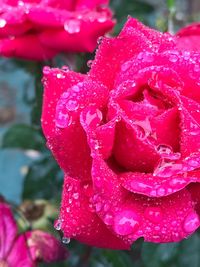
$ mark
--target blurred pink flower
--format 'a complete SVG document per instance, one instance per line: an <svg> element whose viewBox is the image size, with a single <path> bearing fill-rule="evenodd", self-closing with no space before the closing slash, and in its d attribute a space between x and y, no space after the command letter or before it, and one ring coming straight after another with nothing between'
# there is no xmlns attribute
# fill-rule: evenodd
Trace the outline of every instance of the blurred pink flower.
<svg viewBox="0 0 200 267"><path fill-rule="evenodd" d="M200 52L200 24L199 22L195 22L195 23L190 24L180 29L176 35L179 37L177 41L177 46L182 50L188 50L193 51Z"/></svg>
<svg viewBox="0 0 200 267"><path fill-rule="evenodd" d="M0 0L0 55L8 57L17 57L25 59L40 60L50 59L60 52L92 52L95 48L97 44L97 38L103 35L112 29L115 23L112 19L112 12L107 6L110 1L104 0L94 0L90 1L86 0L69 0L65 1L61 0L25 0L21 1L15 0Z"/></svg>
<svg viewBox="0 0 200 267"><path fill-rule="evenodd" d="M10 207L4 203L0 203L0 267L36 267L39 261L51 262L66 259L68 254L66 250L62 245L56 238L49 234L39 230L29 231L23 234L17 234L17 225L11 211Z"/></svg>

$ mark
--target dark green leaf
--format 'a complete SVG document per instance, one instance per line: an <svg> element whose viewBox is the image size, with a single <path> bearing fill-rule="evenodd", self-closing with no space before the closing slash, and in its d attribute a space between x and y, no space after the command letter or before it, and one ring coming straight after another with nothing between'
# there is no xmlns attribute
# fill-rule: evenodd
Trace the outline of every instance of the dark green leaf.
<svg viewBox="0 0 200 267"><path fill-rule="evenodd" d="M45 146L45 142L43 137L39 131L33 127L29 125L23 124L17 124L12 126L4 133L2 143L2 147L7 148L14 148L29 149L40 150L44 149Z"/></svg>
<svg viewBox="0 0 200 267"><path fill-rule="evenodd" d="M38 198L53 199L60 198L62 187L63 175L58 165L51 156L49 156L33 163L32 165L29 169L28 173L25 178L23 196L24 199L33 199Z"/></svg>

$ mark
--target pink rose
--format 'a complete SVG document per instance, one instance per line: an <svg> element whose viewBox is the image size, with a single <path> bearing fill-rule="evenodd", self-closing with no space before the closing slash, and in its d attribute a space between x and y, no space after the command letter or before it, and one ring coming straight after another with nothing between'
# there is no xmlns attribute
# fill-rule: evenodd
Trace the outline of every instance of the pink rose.
<svg viewBox="0 0 200 267"><path fill-rule="evenodd" d="M111 10L106 6L109 1L105 0L95 0L91 1L87 0L80 0L76 1L72 0L67 1L59 0L25 0L21 1L15 0L0 0L0 55L8 57L16 57L35 60L43 60L50 59L60 52L92 52L96 46L97 38L109 31L113 28L114 24Z"/></svg>
<svg viewBox="0 0 200 267"><path fill-rule="evenodd" d="M60 243L56 238L49 234L39 230L29 231L22 234L17 234L17 225L15 221L9 206L4 203L0 203L0 266L5 267L36 267L39 261L52 262L66 259L68 255L66 250Z"/></svg>
<svg viewBox="0 0 200 267"><path fill-rule="evenodd" d="M179 48L185 50L183 49L195 51L200 51L200 24L199 22L195 22L179 30L177 34L175 34L179 37L177 41L177 44Z"/></svg>
<svg viewBox="0 0 200 267"><path fill-rule="evenodd" d="M55 227L62 230L65 236L73 238L94 246L121 249L129 248L136 239L143 237L145 241L158 242L175 242L187 237L199 227L200 195L200 54L177 49L177 38L167 33L163 34L147 27L134 19L130 18L117 38L104 38L97 52L89 73L85 75L72 72L66 68L60 69L44 68L44 97L42 123L48 146L65 174L60 216Z"/></svg>

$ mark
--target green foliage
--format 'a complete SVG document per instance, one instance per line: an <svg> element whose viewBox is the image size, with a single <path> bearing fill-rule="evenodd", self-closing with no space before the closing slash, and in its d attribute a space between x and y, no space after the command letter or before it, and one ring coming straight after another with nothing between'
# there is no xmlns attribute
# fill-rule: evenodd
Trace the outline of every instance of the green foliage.
<svg viewBox="0 0 200 267"><path fill-rule="evenodd" d="M199 267L200 265L200 237L198 233L194 234L190 237L190 238L177 243L159 244L148 243L144 243L142 250L142 254L141 252L143 262L145 267L191 267L189 266L195 267Z"/></svg>
<svg viewBox="0 0 200 267"><path fill-rule="evenodd" d="M50 154L46 156L45 156L38 160L32 163L25 178L24 184L23 197L25 199L35 199L39 198L52 199L60 199L62 187L63 176L61 171L57 164Z"/></svg>
<svg viewBox="0 0 200 267"><path fill-rule="evenodd" d="M35 127L30 125L24 124L15 124L10 127L4 134L2 140L2 147L5 148L14 148L29 149L40 150L38 151L44 150L45 144L45 143L44 139L39 130Z"/></svg>

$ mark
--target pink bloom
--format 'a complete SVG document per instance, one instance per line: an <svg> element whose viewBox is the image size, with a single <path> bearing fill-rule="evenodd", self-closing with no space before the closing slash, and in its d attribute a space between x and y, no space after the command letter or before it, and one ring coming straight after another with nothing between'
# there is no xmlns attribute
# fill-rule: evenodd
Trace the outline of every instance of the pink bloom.
<svg viewBox="0 0 200 267"><path fill-rule="evenodd" d="M44 99L42 121L43 129L49 147L65 174L60 216L56 224L56 229L61 229L66 237L71 237L91 245L102 247L122 249L127 248L138 238L143 237L145 241L158 242L174 242L182 240L191 234L199 227L200 195L200 54L184 50L180 50L177 46L178 39L170 35L161 33L147 27L134 19L130 18L117 38L103 38L88 74L84 75L71 71L66 68L58 69L44 68Z"/></svg>
<svg viewBox="0 0 200 267"><path fill-rule="evenodd" d="M0 203L0 267L36 267L39 261L51 262L66 259L67 255L67 251L60 243L57 239L51 235L41 231L37 230L27 232L19 235L17 232L17 226L11 211L8 205L4 203Z"/></svg>
<svg viewBox="0 0 200 267"><path fill-rule="evenodd" d="M7 57L17 57L26 59L41 60L50 59L60 52L91 52L95 49L97 40L98 37L103 35L114 27L114 22L112 19L112 13L108 7L106 7L109 1L105 0L95 0L91 1L85 0L71 0L67 1L59 0L25 0L21 1L15 0L0 0L0 54Z"/></svg>
<svg viewBox="0 0 200 267"><path fill-rule="evenodd" d="M187 50L200 51L200 23L198 22L194 23L193 23L179 30L177 34L176 35L180 38L177 40L178 46L179 48L185 50L183 49Z"/></svg>

